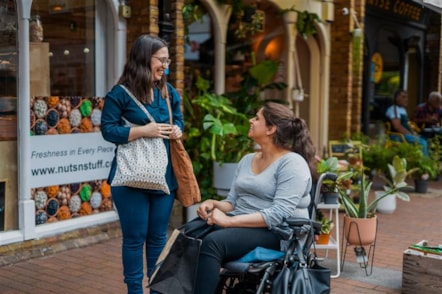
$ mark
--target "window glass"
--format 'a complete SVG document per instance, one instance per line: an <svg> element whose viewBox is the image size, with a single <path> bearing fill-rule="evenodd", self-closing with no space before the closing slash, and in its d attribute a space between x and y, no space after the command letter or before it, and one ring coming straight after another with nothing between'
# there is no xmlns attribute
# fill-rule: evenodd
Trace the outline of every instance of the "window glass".
<svg viewBox="0 0 442 294"><path fill-rule="evenodd" d="M94 96L95 91L94 86L95 61L94 57L95 45L95 0L62 1L34 0L32 5L30 26L31 70L31 96L83 96ZM49 58L49 70L45 68L45 65L40 63L40 58L44 58L46 53ZM33 73L38 74L39 86L33 89Z"/></svg>
<svg viewBox="0 0 442 294"><path fill-rule="evenodd" d="M14 230L18 228L18 217L17 213L18 209L17 184L17 78L17 37L16 8L13 0L0 0L0 231Z"/></svg>

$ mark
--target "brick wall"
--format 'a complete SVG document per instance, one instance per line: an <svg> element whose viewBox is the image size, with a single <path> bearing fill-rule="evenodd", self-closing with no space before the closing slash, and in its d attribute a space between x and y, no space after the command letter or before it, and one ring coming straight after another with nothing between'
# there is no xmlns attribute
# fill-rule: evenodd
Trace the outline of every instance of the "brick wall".
<svg viewBox="0 0 442 294"><path fill-rule="evenodd" d="M363 26L363 20L360 13L364 13L365 0L334 0L335 8L335 18L331 30L331 52L330 75L329 139L341 139L344 134L351 134L351 132L359 131L361 126L361 115L362 95L361 91L362 83L362 64L358 67L361 69L355 72L353 69L352 62L353 55L352 50L352 33L355 27L355 23L351 12L355 10L360 25ZM350 12L348 15L343 15L341 11L344 7L348 8ZM361 51L359 55L363 56ZM361 64L364 59L361 58ZM363 46L359 47L362 50Z"/></svg>
<svg viewBox="0 0 442 294"><path fill-rule="evenodd" d="M131 0L130 5L132 10L132 14L131 18L127 19L127 51L128 53L132 44L139 35L146 34L159 35L159 28L158 24L159 20L159 10L158 5L161 4L159 0ZM171 1L171 20L174 26L174 30L169 48L172 61L170 68L169 82L173 85L181 95L183 90L184 70L184 26L182 13L182 9L184 4L184 0L179 0L175 1Z"/></svg>

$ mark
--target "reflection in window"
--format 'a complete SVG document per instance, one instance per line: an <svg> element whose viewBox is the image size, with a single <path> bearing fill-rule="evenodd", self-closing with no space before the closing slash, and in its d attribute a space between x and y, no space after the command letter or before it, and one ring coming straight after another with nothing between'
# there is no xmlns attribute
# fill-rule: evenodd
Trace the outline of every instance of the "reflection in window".
<svg viewBox="0 0 442 294"><path fill-rule="evenodd" d="M16 97L17 90L16 87L17 52L16 45L16 32L17 28L16 19L16 13L14 3L12 0L0 0L0 95L1 99L0 104L0 113L15 111L15 100L11 101L11 97Z"/></svg>
<svg viewBox="0 0 442 294"><path fill-rule="evenodd" d="M62 1L34 0L32 5L31 14L30 41L32 50L32 45L43 48L37 50L42 50L45 55L45 46L39 46L39 42L48 44L49 69L47 75L47 81L45 78L46 73L44 67L37 71L44 75L39 77L39 82L43 83L36 92L32 93L32 63L31 66L31 95L36 95L45 94L45 92L37 93L47 86L50 90L50 95L57 96L94 96L95 91L94 86L95 60L94 56L95 46L95 15L96 13L95 0ZM33 25L38 27L37 21L40 23L42 30L32 29ZM31 64L33 57L31 52ZM42 31L42 37L39 35Z"/></svg>

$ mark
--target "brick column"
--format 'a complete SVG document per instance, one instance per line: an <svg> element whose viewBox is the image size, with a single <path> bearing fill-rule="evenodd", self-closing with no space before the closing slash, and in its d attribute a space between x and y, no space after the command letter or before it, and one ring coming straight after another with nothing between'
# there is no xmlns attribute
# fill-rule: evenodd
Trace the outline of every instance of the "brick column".
<svg viewBox="0 0 442 294"><path fill-rule="evenodd" d="M172 59L172 64L171 64L169 80L174 86L182 97L184 86L184 23L183 18L182 11L184 4L184 0L178 0L172 2L171 13L171 19L174 26L174 33L172 34L172 38L170 48L170 55Z"/></svg>
<svg viewBox="0 0 442 294"><path fill-rule="evenodd" d="M362 28L363 22L362 13L365 13L365 0L334 0L335 10L335 17L331 29L330 88L329 121L329 139L341 139L346 134L360 130L361 126L362 88L363 46L360 46L361 65L353 67L353 58L352 33L355 27L355 23L352 14L355 10L359 23ZM348 8L349 14L344 16L341 9Z"/></svg>
<svg viewBox="0 0 442 294"><path fill-rule="evenodd" d="M132 44L140 35L145 34L149 34L153 35L158 36L159 32L158 20L159 20L158 16L159 12L158 5L158 0L134 0L130 2L132 13L131 17L127 21L127 43L128 53Z"/></svg>

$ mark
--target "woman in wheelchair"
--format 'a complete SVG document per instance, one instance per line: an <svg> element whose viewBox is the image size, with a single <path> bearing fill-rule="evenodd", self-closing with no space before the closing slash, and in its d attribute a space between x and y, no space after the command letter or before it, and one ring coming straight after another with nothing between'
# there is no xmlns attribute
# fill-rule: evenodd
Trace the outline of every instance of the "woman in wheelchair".
<svg viewBox="0 0 442 294"><path fill-rule="evenodd" d="M257 152L244 156L238 166L230 191L226 199L221 201L209 200L202 203L197 211L200 218L215 228L203 238L198 264L195 289L194 294L203 294L214 293L217 287L221 266L227 262L237 260L257 247L262 247L276 250L280 250L280 238L272 229L283 223L286 218L293 217L309 218L308 207L311 201L310 193L312 185L311 173L313 169L315 150L308 128L304 120L295 116L289 108L281 104L269 102L265 104L250 121L250 128L248 136L262 148Z"/></svg>

